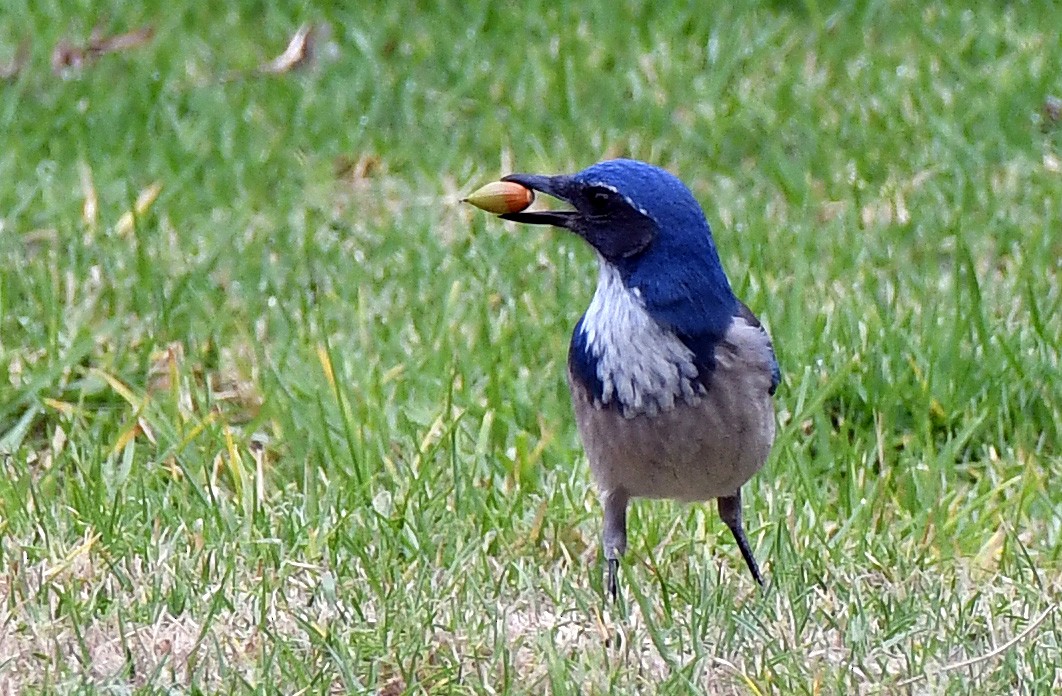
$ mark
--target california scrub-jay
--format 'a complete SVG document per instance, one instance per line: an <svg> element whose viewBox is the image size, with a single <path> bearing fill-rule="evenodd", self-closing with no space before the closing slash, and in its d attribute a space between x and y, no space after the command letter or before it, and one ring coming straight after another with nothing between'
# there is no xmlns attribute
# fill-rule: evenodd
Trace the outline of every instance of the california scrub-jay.
<svg viewBox="0 0 1062 696"><path fill-rule="evenodd" d="M753 578L764 583L742 525L740 488L765 463L776 431L772 399L781 377L769 336L749 308L735 296L720 262L706 218L691 192L672 174L643 162L619 159L598 163L574 175L545 176L514 173L501 179L565 201L574 211L504 212L503 220L564 227L587 241L599 255L599 278L594 298L573 331L568 358L568 378L578 428L604 508L604 554L608 563L608 593L616 600L618 560L627 547L626 512L631 497L668 498L691 502L717 498L720 515L733 534Z"/></svg>

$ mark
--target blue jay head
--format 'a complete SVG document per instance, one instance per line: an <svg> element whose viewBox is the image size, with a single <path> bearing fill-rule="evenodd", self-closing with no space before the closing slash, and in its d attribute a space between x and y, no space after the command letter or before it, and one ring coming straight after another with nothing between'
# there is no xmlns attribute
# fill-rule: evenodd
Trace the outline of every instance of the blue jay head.
<svg viewBox="0 0 1062 696"><path fill-rule="evenodd" d="M639 161L617 159L598 163L573 175L548 176L524 174L513 174L502 178L561 200L573 206L574 211L544 211L503 214L502 219L533 224L546 224L568 229L584 239L599 252L604 259L620 267L631 269L638 265L638 258L658 252L676 255L675 262L687 261L690 253L705 260L717 259L708 224L699 204L685 185L668 171Z"/></svg>
<svg viewBox="0 0 1062 696"><path fill-rule="evenodd" d="M601 162L575 174L552 176L513 174L502 178L570 203L573 211L535 211L502 214L503 219L525 223L551 225L571 230L595 248L605 261L617 269L627 287L637 292L652 317L705 352L724 334L739 306L720 262L704 213L689 189L671 174L655 166L632 160L619 159Z"/></svg>

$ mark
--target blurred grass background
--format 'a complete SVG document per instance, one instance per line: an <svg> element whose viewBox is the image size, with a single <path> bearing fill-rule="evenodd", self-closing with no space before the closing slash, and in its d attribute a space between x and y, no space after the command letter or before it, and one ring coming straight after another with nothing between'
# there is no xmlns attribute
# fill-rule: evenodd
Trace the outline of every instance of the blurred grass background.
<svg viewBox="0 0 1062 696"><path fill-rule="evenodd" d="M654 693L1049 693L1062 688L1059 614L1062 520L1059 353L1062 342L1062 9L1055 3L909 5L901 2L712 4L425 3L421 5L15 2L0 14L0 184L0 687L32 691ZM637 503L623 579L629 595L618 611L603 604L598 540L600 511L576 437L563 375L568 337L597 280L592 253L562 233L511 227L458 205L460 196L508 171L568 172L620 154L650 161L675 171L703 202L734 287L770 328L783 369L776 453L745 494L752 543L772 580L764 593L750 584L732 540L710 506ZM55 70L55 52L144 27L155 30L147 43ZM281 75L258 72L307 23L316 37L312 59Z"/></svg>

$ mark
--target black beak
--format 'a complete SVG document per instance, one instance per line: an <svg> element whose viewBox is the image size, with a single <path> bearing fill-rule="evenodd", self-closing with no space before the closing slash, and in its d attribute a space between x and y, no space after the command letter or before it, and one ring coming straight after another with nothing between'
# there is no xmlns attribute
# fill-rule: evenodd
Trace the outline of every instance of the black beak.
<svg viewBox="0 0 1062 696"><path fill-rule="evenodd" d="M559 200L571 204L575 186L570 177L561 175L555 176L548 176L528 174L512 174L501 178L501 181L517 183L534 191L544 193ZM575 211L534 211L503 214L498 217L502 219L515 222L531 224L550 225L568 229L572 229L580 214Z"/></svg>

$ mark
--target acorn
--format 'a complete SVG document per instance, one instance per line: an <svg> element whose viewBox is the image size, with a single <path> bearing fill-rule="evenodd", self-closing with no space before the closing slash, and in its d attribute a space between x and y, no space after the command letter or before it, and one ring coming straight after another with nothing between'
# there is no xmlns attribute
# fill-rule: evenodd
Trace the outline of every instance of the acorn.
<svg viewBox="0 0 1062 696"><path fill-rule="evenodd" d="M462 200L485 211L496 214L516 213L525 210L534 200L534 192L530 189L517 183L512 182L494 181L483 186Z"/></svg>

